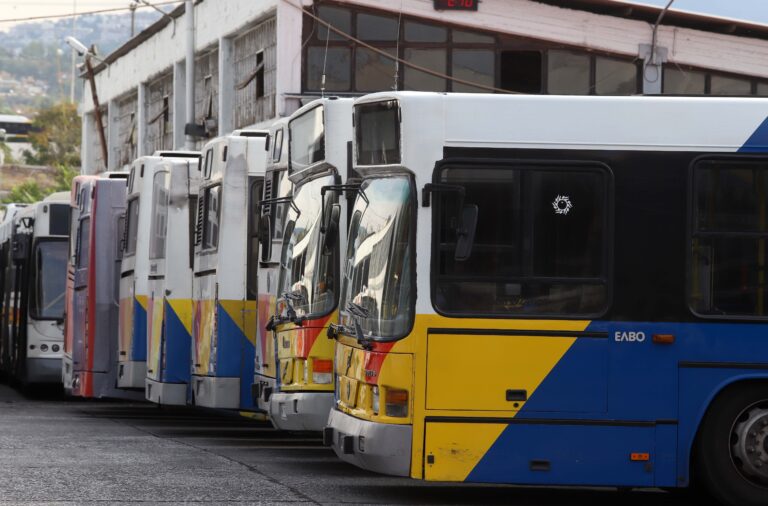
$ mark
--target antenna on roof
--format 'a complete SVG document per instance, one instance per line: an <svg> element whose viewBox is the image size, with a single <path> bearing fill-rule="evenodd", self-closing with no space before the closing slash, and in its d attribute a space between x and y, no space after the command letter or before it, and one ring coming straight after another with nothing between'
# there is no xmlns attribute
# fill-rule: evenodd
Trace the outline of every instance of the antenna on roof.
<svg viewBox="0 0 768 506"><path fill-rule="evenodd" d="M324 57L323 66L323 70L321 78L321 98L324 98L325 89L326 81L326 69L328 50L328 46L330 34L330 25L326 29L326 36Z"/></svg>
<svg viewBox="0 0 768 506"><path fill-rule="evenodd" d="M399 71L399 62L397 58L399 58L399 46L401 25L403 6L403 0L401 0L400 5L400 9L398 19L397 31L396 38L396 58L392 61L394 61L394 82L392 87L393 91L398 91Z"/></svg>

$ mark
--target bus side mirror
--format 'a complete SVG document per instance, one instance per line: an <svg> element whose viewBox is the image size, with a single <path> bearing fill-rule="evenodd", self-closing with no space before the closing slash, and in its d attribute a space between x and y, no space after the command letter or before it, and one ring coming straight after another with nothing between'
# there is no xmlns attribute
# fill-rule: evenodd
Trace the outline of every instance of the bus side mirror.
<svg viewBox="0 0 768 506"><path fill-rule="evenodd" d="M337 239L341 212L341 206L338 204L333 204L329 213L327 213L325 223L322 224L321 232L324 234L322 242L322 254L327 256L332 254L335 248Z"/></svg>
<svg viewBox="0 0 768 506"><path fill-rule="evenodd" d="M454 257L456 261L466 261L471 255L476 230L478 217L478 205L468 205L463 207L461 218L457 232L457 240L455 253Z"/></svg>
<svg viewBox="0 0 768 506"><path fill-rule="evenodd" d="M262 215L259 219L259 229L258 235L261 254L261 262L269 262L271 258L271 248L272 244L271 237L271 221L269 215Z"/></svg>

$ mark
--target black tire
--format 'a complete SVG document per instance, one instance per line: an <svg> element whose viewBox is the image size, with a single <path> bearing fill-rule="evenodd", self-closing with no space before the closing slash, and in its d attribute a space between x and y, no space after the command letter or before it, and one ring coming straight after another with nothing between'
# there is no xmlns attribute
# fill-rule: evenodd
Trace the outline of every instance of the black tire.
<svg viewBox="0 0 768 506"><path fill-rule="evenodd" d="M700 428L696 443L695 458L697 481L708 488L711 494L723 504L735 506L768 506L768 483L757 477L746 475L732 449L735 436L735 427L746 411L756 406L768 405L768 382L751 382L730 387L719 395L710 406Z"/></svg>

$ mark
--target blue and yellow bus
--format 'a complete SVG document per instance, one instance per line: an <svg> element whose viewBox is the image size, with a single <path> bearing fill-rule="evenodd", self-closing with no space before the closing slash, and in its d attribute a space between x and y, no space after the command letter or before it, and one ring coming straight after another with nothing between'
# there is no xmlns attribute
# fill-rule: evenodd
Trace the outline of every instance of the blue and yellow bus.
<svg viewBox="0 0 768 506"><path fill-rule="evenodd" d="M329 332L335 339L335 404L323 437L343 460L374 471L426 480L515 484L638 487L686 487L694 474L722 502L753 506L768 502L768 181L768 100L739 98L513 96L401 92L371 94L355 102L355 168L364 178L351 219L343 270L339 321Z"/></svg>

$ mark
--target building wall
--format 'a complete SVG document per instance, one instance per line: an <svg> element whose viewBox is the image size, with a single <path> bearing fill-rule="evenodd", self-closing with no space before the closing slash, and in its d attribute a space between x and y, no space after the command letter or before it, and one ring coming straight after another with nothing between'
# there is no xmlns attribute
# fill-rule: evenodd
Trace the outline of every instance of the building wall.
<svg viewBox="0 0 768 506"><path fill-rule="evenodd" d="M287 116L312 97L320 94L322 69L326 69L325 93L357 94L384 89L431 89L453 91L483 91L460 83L429 76L375 54L359 44L326 31L300 10L304 7L318 14L336 9L349 12L349 22L337 26L357 37L370 35L356 24L377 17L395 28L397 37L366 42L402 58L465 80L524 92L621 94L662 92L689 93L737 93L768 94L768 53L768 41L672 26L661 26L658 31L659 66L649 65L646 55L653 28L646 22L558 7L529 0L483 0L478 12L435 11L432 0L393 2L367 0L198 0L195 5L196 35L195 122L206 126L207 136L222 135L240 127L267 127L273 118ZM184 72L186 19L183 14L98 72L96 78L100 99L109 106L110 168L120 167L128 158L158 150L185 147ZM86 86L82 104L84 128L83 158L84 172L92 172L101 166L89 91ZM517 89L501 74L521 64L542 72L539 88ZM127 145L125 97L137 96L134 149ZM411 37L409 30L420 24L440 28L448 34L443 43ZM169 105L162 119L155 119L167 98ZM589 74L589 81L580 88L572 84ZM194 146L200 148L206 139L197 139Z"/></svg>

